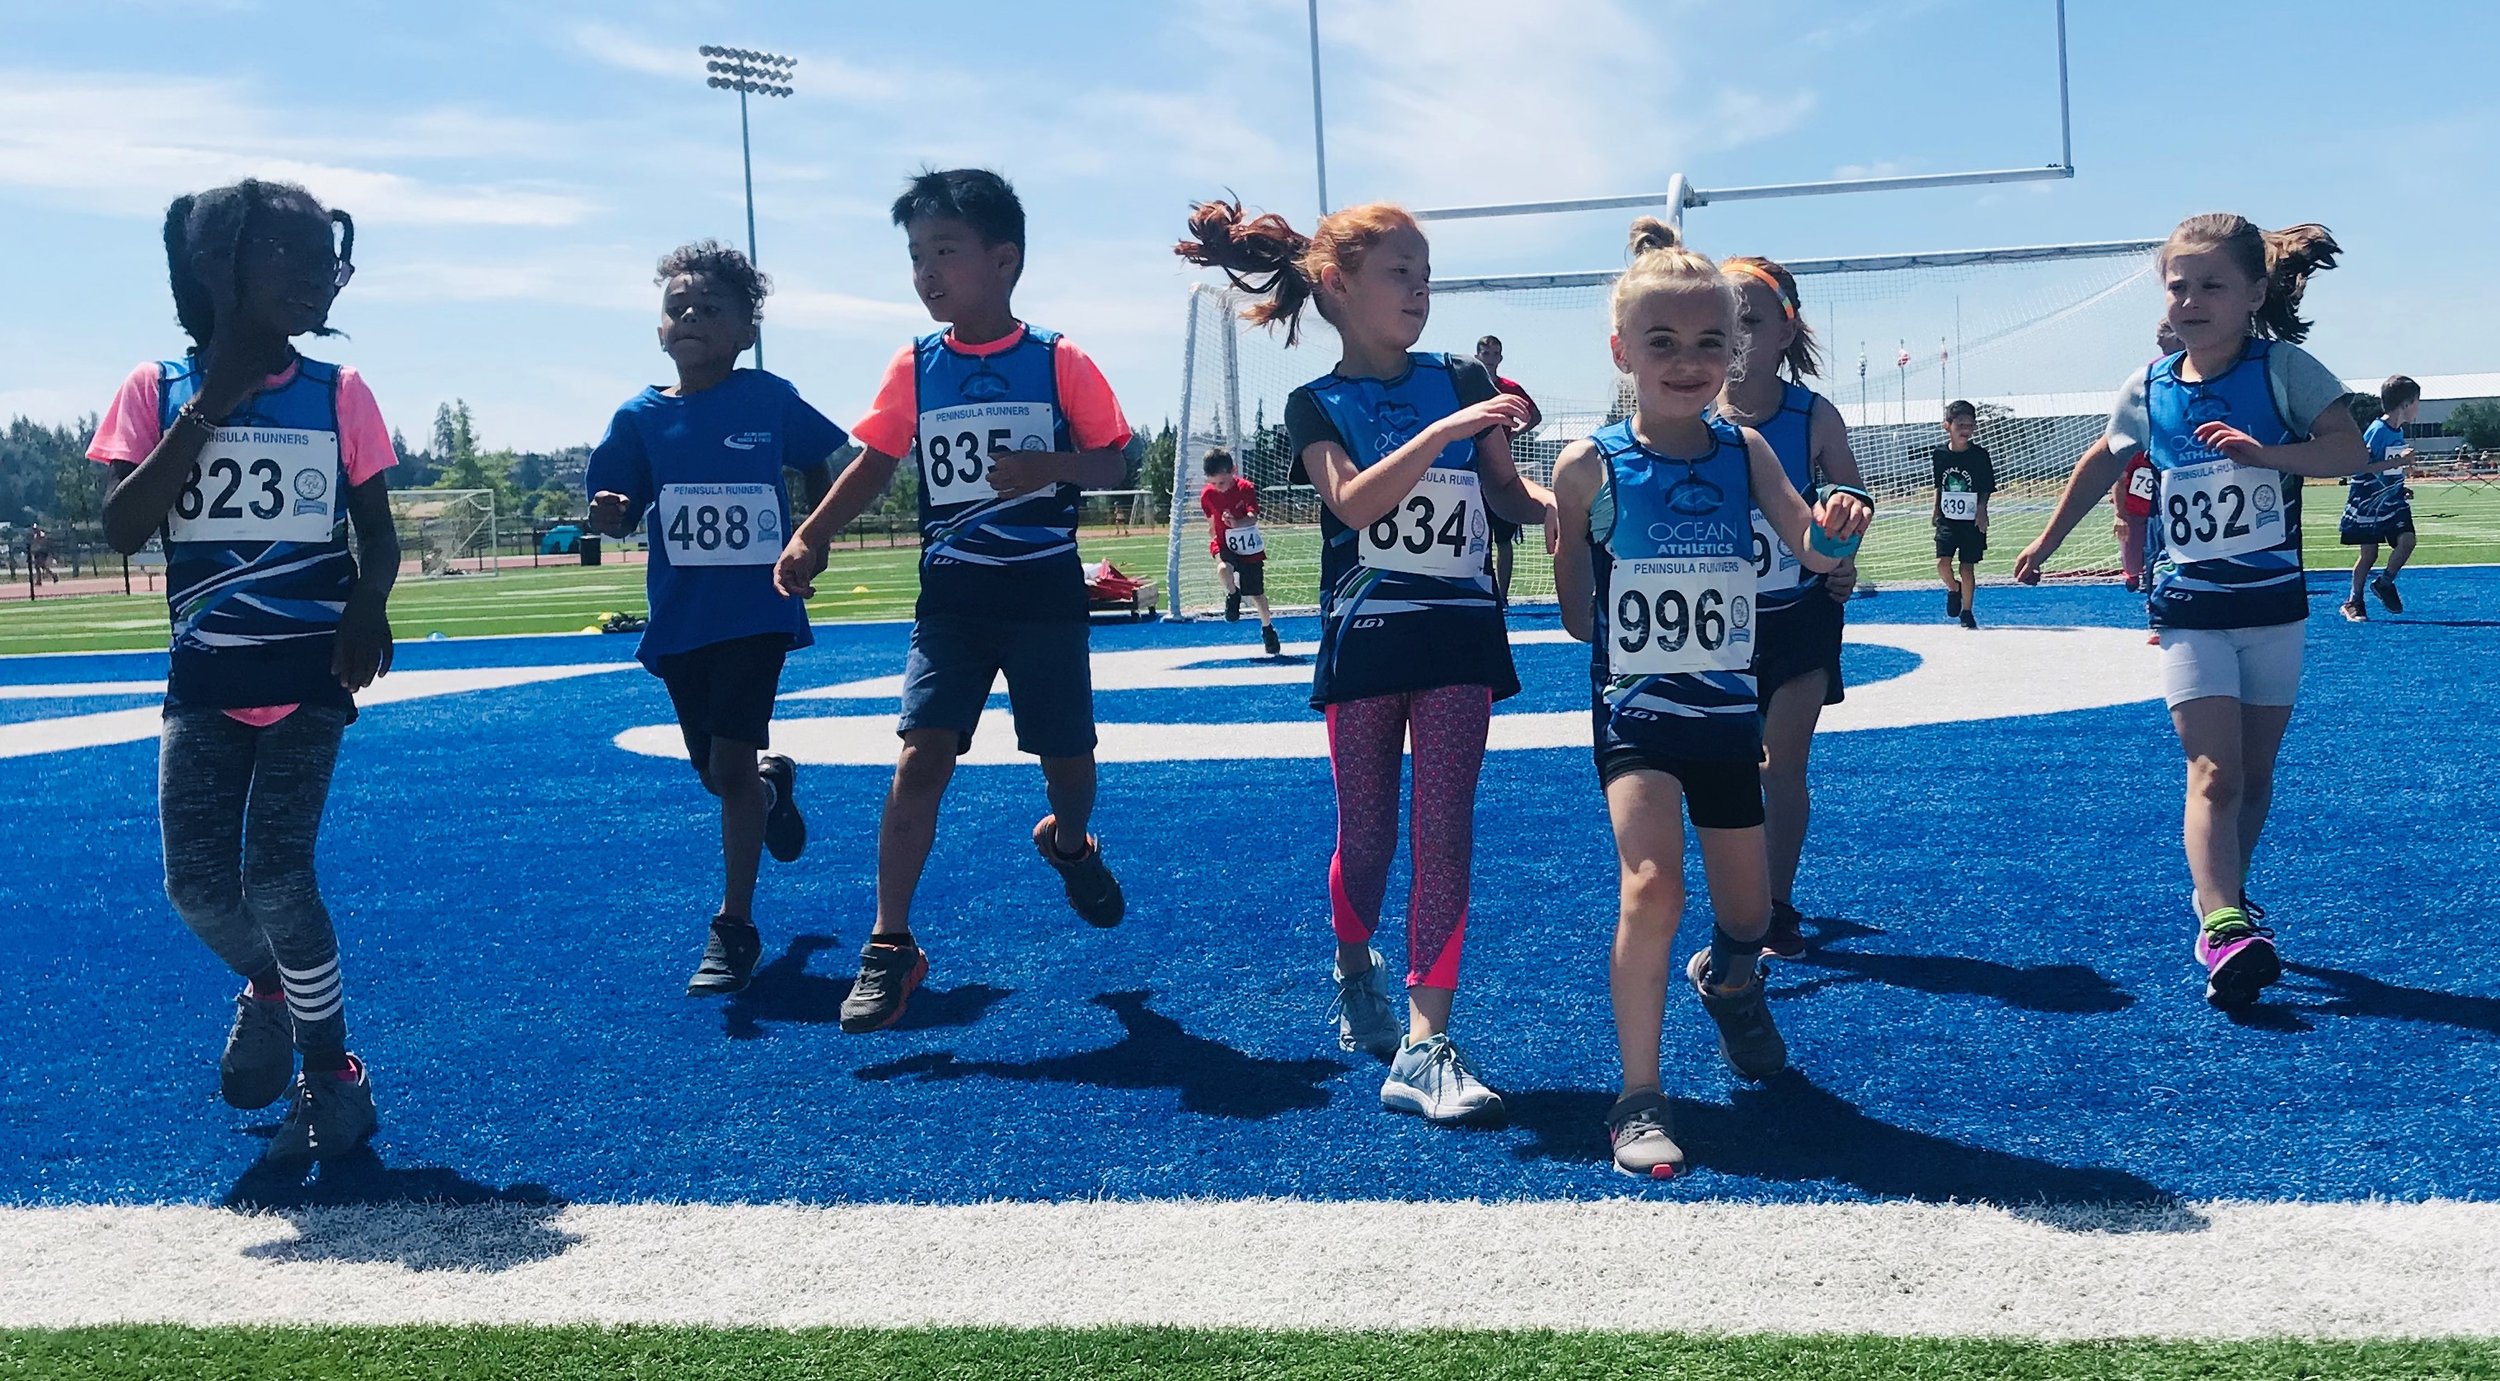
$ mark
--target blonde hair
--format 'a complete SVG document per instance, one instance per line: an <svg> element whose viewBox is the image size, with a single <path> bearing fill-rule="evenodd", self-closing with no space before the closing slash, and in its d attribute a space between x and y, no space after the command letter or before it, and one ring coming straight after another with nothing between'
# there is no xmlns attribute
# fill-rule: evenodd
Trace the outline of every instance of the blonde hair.
<svg viewBox="0 0 2500 1381"><path fill-rule="evenodd" d="M1336 324L1329 305L1316 290L1326 267L1350 273L1379 241L1402 229L1422 234L1420 224L1403 208L1383 202L1346 207L1323 217L1309 236L1304 236L1274 212L1248 217L1238 201L1212 200L1195 205L1188 222L1189 236L1176 244L1173 252L1193 263L1220 269L1236 288L1260 298L1241 314L1254 324L1284 323L1287 346L1297 343L1300 314L1306 306L1316 307L1323 319Z"/></svg>
<svg viewBox="0 0 2500 1381"><path fill-rule="evenodd" d="M1685 245L1677 228L1655 217L1641 217L1631 223L1628 239L1629 266L1614 282L1610 309L1616 329L1620 331L1631 303L1655 292L1706 289L1718 294L1727 309L1731 342L1738 335L1741 304L1736 287L1721 272L1715 261Z"/></svg>

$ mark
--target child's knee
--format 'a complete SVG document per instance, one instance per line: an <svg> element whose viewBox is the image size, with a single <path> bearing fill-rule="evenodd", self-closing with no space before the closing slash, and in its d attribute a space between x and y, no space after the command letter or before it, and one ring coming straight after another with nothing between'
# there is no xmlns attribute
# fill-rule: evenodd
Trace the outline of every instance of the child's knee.
<svg viewBox="0 0 2500 1381"><path fill-rule="evenodd" d="M2191 799L2217 809L2235 808L2242 799L2246 785L2244 772L2236 767L2228 767L2211 759L2192 760L2189 770L2189 794Z"/></svg>
<svg viewBox="0 0 2500 1381"><path fill-rule="evenodd" d="M1685 897L1681 877L1655 867L1644 866L1626 871L1621 875L1619 906L1620 920L1627 925L1646 927L1672 926L1679 920Z"/></svg>

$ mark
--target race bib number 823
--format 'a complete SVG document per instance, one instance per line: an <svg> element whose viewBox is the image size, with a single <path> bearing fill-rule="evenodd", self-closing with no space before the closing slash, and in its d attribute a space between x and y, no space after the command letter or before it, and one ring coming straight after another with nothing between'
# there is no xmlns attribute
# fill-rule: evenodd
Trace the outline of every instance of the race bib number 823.
<svg viewBox="0 0 2500 1381"><path fill-rule="evenodd" d="M326 430L250 427L221 427L195 460L167 518L168 536L175 542L326 542L334 534L340 480L338 435Z"/></svg>

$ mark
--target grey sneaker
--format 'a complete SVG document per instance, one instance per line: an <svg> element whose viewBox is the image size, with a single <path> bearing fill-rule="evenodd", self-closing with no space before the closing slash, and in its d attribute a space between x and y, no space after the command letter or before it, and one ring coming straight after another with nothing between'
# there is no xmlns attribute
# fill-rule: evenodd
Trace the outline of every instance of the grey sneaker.
<svg viewBox="0 0 2500 1381"><path fill-rule="evenodd" d="M341 1072L304 1072L296 1082L293 1102L264 1155L279 1160L324 1160L343 1155L364 1145L377 1129L377 1117L369 1079L362 1062L351 1055L348 1070Z"/></svg>
<svg viewBox="0 0 2500 1381"><path fill-rule="evenodd" d="M1615 1168L1625 1174L1666 1180L1683 1172L1686 1154L1672 1138L1670 1107L1664 1096L1655 1090L1623 1095L1606 1115Z"/></svg>
<svg viewBox="0 0 2500 1381"><path fill-rule="evenodd" d="M1444 1033L1403 1046L1393 1059L1380 1096L1385 1109L1415 1114L1437 1124L1498 1121L1505 1113L1502 1098L1473 1072L1458 1046Z"/></svg>
<svg viewBox="0 0 2500 1381"><path fill-rule="evenodd" d="M248 989L236 998L237 1011L219 1063L220 1094L229 1105L242 1109L257 1109L270 1105L286 1092L295 1072L291 1023L285 999L257 999Z"/></svg>
<svg viewBox="0 0 2500 1381"><path fill-rule="evenodd" d="M1725 1063L1742 1078L1760 1082L1786 1068L1787 1055L1785 1043L1774 1024L1767 1003L1764 970L1758 969L1753 984L1731 993L1714 993L1705 981L1709 953L1706 948L1696 952L1687 967L1688 979L1720 1033L1719 1049Z"/></svg>
<svg viewBox="0 0 2500 1381"><path fill-rule="evenodd" d="M1337 1022L1339 1047L1348 1052L1365 1051L1384 1061L1395 1058L1403 1043L1403 1029L1381 977L1384 961L1377 949L1370 951L1371 968L1351 979L1332 963L1332 975L1338 990L1332 1013Z"/></svg>
<svg viewBox="0 0 2500 1381"><path fill-rule="evenodd" d="M1034 828L1033 840L1038 853L1061 875L1069 903L1086 922L1102 929L1117 926L1125 915L1125 901L1120 886L1103 861L1098 839L1088 835L1085 854L1073 860L1061 857L1053 845L1055 816L1045 816Z"/></svg>
<svg viewBox="0 0 2500 1381"><path fill-rule="evenodd" d="M772 784L776 792L775 803L767 815L764 826L764 842L772 857L781 862L793 862L801 856L807 842L807 826L794 797L795 762L785 755L768 752L759 759L759 775Z"/></svg>
<svg viewBox="0 0 2500 1381"><path fill-rule="evenodd" d="M706 945L698 968L689 980L686 991L688 996L713 996L739 992L747 986L760 955L760 935L750 922L727 916L716 916L710 924Z"/></svg>
<svg viewBox="0 0 2500 1381"><path fill-rule="evenodd" d="M872 943L864 947L858 972L839 1009L839 1024L846 1033L865 1033L892 1025L903 1016L909 997L926 976L929 965L924 951L917 947Z"/></svg>

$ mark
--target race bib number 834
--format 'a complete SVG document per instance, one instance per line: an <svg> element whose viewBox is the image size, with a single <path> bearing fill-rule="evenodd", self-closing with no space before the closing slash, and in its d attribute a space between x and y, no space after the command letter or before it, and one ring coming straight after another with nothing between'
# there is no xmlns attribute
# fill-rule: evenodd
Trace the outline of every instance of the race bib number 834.
<svg viewBox="0 0 2500 1381"><path fill-rule="evenodd" d="M194 462L167 518L169 539L178 542L325 542L334 534L340 478L338 434L329 430L232 427L219 429Z"/></svg>
<svg viewBox="0 0 2500 1381"><path fill-rule="evenodd" d="M1480 476L1473 470L1437 468L1425 470L1399 506L1362 530L1360 563L1373 568L1451 579L1473 578L1485 573L1489 534Z"/></svg>

